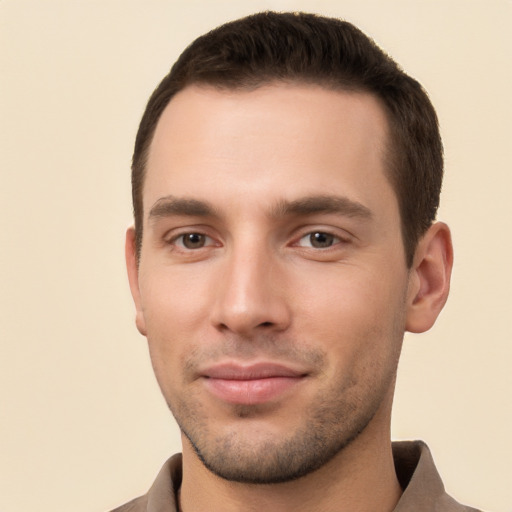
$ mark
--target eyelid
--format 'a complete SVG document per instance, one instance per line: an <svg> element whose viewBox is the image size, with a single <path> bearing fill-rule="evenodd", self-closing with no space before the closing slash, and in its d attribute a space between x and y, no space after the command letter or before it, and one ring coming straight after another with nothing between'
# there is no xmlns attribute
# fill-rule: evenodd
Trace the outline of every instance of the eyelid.
<svg viewBox="0 0 512 512"><path fill-rule="evenodd" d="M194 231L182 233L173 237L173 238L168 242L177 246L182 250L187 251L196 251L206 247L210 247L215 245L214 240L210 236ZM185 246L184 237L188 235L192 235L193 234L203 236L205 240L205 244L200 247L193 249Z"/></svg>
<svg viewBox="0 0 512 512"><path fill-rule="evenodd" d="M313 249L318 250L326 250L330 249L338 244L344 242L341 238L333 234L328 232L316 230L305 234L298 239L297 244L300 247L304 247ZM315 247L311 244L312 245L301 245L301 241L306 239L311 238L311 236L317 234L322 234L333 238L332 244L325 247Z"/></svg>
<svg viewBox="0 0 512 512"><path fill-rule="evenodd" d="M292 245L300 247L307 247L299 245L299 242L306 237L311 235L315 233L322 233L334 237L336 241L331 247L323 249L326 250L333 247L339 244L343 244L350 243L354 237L348 232L339 228L320 226L308 226L299 229L297 234L293 238ZM317 248L313 248L316 250L321 250Z"/></svg>
<svg viewBox="0 0 512 512"><path fill-rule="evenodd" d="M174 228L168 231L162 236L162 240L165 245L172 245L182 251L191 252L206 248L223 245L218 240L218 238L211 232L212 230L204 226L185 226L177 228ZM177 243L180 239L183 240L184 235L195 234L204 236L207 240L207 241L203 247L196 249L190 249L184 246L183 241L181 243Z"/></svg>

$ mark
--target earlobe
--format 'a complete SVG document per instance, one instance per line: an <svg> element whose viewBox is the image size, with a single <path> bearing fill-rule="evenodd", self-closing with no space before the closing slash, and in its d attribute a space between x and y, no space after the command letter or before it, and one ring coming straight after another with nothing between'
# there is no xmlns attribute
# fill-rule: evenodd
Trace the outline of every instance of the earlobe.
<svg viewBox="0 0 512 512"><path fill-rule="evenodd" d="M453 259L453 250L449 228L446 224L439 222L432 225L420 241L416 250L413 266L410 272L408 304L406 326L406 330L415 333L425 332L434 324L448 297Z"/></svg>
<svg viewBox="0 0 512 512"><path fill-rule="evenodd" d="M125 255L130 288L136 309L136 324L137 328L142 335L146 336L146 329L144 316L142 308L139 286L139 280L137 256L135 230L133 226L127 229L125 245Z"/></svg>

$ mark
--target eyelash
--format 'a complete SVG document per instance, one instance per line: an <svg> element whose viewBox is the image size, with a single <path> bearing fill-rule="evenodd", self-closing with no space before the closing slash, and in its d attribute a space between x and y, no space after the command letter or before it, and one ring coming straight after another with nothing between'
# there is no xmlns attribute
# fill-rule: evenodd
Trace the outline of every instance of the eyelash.
<svg viewBox="0 0 512 512"><path fill-rule="evenodd" d="M309 249L328 250L334 247L339 244L348 243L348 239L343 238L328 231L324 230L314 230L306 233L301 236L298 241L295 245L300 247L304 247ZM309 239L311 245L305 246L300 243L303 239ZM315 242L318 242L320 245L324 243L328 243L328 245L324 247L315 247Z"/></svg>
<svg viewBox="0 0 512 512"><path fill-rule="evenodd" d="M345 245L351 242L349 239L333 233L328 230L317 229L303 232L299 238L295 238L296 241L289 245L293 247L297 247L307 251L324 252L336 249L340 245ZM192 253L210 247L220 246L221 244L215 242L214 238L200 230L190 231L178 233L165 242L166 244L174 247L179 251ZM189 241L192 245L195 243L199 244L197 247L187 246L187 237L189 237ZM321 245L326 242L326 246L315 246L315 239L312 237L316 237L316 242ZM307 244L300 243L304 240L310 240ZM191 237L200 238L195 242Z"/></svg>
<svg viewBox="0 0 512 512"><path fill-rule="evenodd" d="M215 244L213 238L204 233L197 231L191 231L187 232L181 233L174 236L165 243L175 246L184 251L193 251L207 247L214 246ZM185 240L186 240L186 237L191 237L194 236L202 238L204 242L204 244L194 248L192 247L187 247Z"/></svg>

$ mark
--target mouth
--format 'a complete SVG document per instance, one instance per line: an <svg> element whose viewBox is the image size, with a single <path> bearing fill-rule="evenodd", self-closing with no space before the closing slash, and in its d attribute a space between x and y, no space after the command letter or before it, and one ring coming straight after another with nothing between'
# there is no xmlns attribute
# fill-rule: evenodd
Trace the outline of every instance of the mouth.
<svg viewBox="0 0 512 512"><path fill-rule="evenodd" d="M236 363L224 363L210 367L201 373L204 384L210 393L220 400L233 404L254 405L272 401L291 391L307 377L307 373L281 364L265 362L256 364L244 365Z"/></svg>

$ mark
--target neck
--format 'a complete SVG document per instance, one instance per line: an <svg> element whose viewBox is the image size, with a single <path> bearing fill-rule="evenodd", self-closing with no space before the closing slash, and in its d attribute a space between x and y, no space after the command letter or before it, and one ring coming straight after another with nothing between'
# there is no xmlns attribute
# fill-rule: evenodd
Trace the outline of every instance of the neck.
<svg viewBox="0 0 512 512"><path fill-rule="evenodd" d="M359 510L357 512L392 512L401 494L401 490L395 474L389 431L385 436L365 431L339 454L317 471L294 481L271 485L248 484L226 481L207 470L186 440L183 447L183 481L180 496L181 508L182 512L200 512L206 510L213 512L248 512L265 510L269 512L334 512Z"/></svg>

